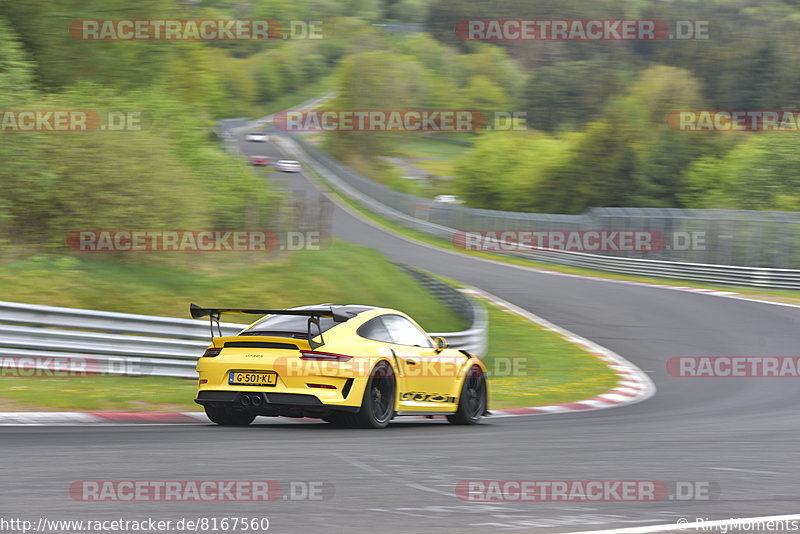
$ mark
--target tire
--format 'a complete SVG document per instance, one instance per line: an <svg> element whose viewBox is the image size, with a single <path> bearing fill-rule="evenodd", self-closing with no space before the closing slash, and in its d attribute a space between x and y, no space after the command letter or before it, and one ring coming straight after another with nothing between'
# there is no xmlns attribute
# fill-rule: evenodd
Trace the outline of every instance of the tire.
<svg viewBox="0 0 800 534"><path fill-rule="evenodd" d="M208 406L204 406L205 412L209 419L216 424L223 426L232 426L241 427L249 425L254 419L256 415L224 408L219 408Z"/></svg>
<svg viewBox="0 0 800 534"><path fill-rule="evenodd" d="M455 414L446 416L450 423L461 425L474 425L479 423L487 407L487 397L486 376L479 366L472 366L465 376L459 401L458 408Z"/></svg>
<svg viewBox="0 0 800 534"><path fill-rule="evenodd" d="M366 386L359 413L338 413L328 416L324 419L335 426L354 428L385 428L394 416L394 405L396 394L396 383L393 370L387 362L381 361L373 368Z"/></svg>

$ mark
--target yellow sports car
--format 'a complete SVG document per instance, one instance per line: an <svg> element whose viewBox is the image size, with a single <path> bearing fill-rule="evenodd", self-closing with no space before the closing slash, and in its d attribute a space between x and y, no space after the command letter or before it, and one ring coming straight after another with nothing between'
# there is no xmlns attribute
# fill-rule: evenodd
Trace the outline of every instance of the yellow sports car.
<svg viewBox="0 0 800 534"><path fill-rule="evenodd" d="M196 402L202 405L211 421L221 425L242 426L250 424L257 415L319 418L346 427L383 428L396 416L423 416L444 415L454 424L476 424L487 412L488 390L485 365L476 357L464 351L449 349L444 338L431 339L410 317L396 310L368 306L323 304L282 310L202 308L192 303L190 310L193 318L209 317L212 324L212 344L198 361L199 384ZM213 326L224 312L266 315L234 336L213 336Z"/></svg>

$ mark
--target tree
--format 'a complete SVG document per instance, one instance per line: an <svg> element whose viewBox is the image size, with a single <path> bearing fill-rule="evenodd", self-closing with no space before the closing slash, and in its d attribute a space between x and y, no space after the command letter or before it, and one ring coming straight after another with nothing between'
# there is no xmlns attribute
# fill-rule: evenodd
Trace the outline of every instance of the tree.
<svg viewBox="0 0 800 534"><path fill-rule="evenodd" d="M425 95L424 80L424 70L421 65L409 57L386 51L379 50L356 54L348 57L343 61L337 73L336 84L338 95L330 105L330 109L347 110L393 110L418 109ZM328 146L341 156L351 152L373 157L386 153L390 150L392 133L336 131L329 134Z"/></svg>
<svg viewBox="0 0 800 534"><path fill-rule="evenodd" d="M800 211L800 176L797 171L800 166L800 140L794 132L773 132L749 135L750 139L720 157L706 156L692 164L686 174L687 188L680 196L686 207L714 209L720 208L739 209Z"/></svg>
<svg viewBox="0 0 800 534"><path fill-rule="evenodd" d="M399 0L390 6L389 14L391 18L401 22L418 23L424 22L427 17L428 11L428 3L424 0Z"/></svg>
<svg viewBox="0 0 800 534"><path fill-rule="evenodd" d="M535 69L525 88L523 109L527 112L529 125L546 131L573 130L596 118L611 97L622 92L624 73L619 67L613 67L603 60L592 60L560 63L556 66L551 66Z"/></svg>

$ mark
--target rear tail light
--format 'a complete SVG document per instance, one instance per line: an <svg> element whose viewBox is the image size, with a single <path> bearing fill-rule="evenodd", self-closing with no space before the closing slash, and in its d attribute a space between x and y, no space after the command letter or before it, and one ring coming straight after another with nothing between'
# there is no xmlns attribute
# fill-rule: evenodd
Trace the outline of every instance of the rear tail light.
<svg viewBox="0 0 800 534"><path fill-rule="evenodd" d="M216 348L210 348L205 351L202 357L214 357L218 355L222 350L222 348L218 348L214 347Z"/></svg>
<svg viewBox="0 0 800 534"><path fill-rule="evenodd" d="M310 351L301 350L301 354L300 358L304 360L320 361L324 361L345 362L351 360L352 356L343 355L339 354L308 350Z"/></svg>
<svg viewBox="0 0 800 534"><path fill-rule="evenodd" d="M324 384L310 383L305 384L310 388L330 389L334 389L335 391L336 387L334 385Z"/></svg>

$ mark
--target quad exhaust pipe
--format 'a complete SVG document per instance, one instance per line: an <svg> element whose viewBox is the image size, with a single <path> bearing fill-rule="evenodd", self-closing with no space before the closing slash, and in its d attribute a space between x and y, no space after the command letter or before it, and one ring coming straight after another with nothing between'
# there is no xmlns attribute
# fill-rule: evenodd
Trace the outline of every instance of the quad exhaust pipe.
<svg viewBox="0 0 800 534"><path fill-rule="evenodd" d="M258 394L248 395L250 394L242 394L240 397L240 404L245 407L253 406L254 407L260 407L264 402L262 395Z"/></svg>

